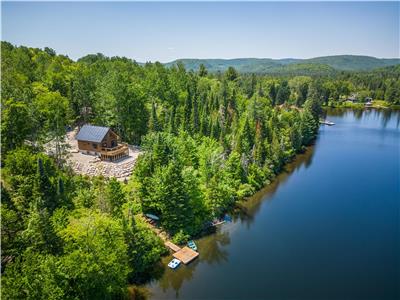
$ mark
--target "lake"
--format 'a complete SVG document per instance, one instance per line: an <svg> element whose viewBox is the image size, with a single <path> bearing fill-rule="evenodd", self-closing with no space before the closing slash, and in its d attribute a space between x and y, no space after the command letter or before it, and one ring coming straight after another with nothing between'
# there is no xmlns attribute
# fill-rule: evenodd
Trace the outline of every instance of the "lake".
<svg viewBox="0 0 400 300"><path fill-rule="evenodd" d="M321 126L316 144L286 167L286 171L277 177L273 183L259 192L243 204L243 209L234 217L234 221L220 226L216 233L196 241L200 254L199 259L187 266L181 266L176 270L167 269L161 278L147 285L151 299L364 299L400 299L400 181L399 176L400 112L387 110L334 110L327 111L327 119L334 122L335 126ZM166 265L172 256L170 256L162 260Z"/></svg>

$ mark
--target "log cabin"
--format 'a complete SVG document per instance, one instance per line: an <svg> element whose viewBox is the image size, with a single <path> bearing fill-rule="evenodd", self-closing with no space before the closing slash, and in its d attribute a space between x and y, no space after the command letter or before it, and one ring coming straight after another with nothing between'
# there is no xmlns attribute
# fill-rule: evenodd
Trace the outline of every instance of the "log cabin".
<svg viewBox="0 0 400 300"><path fill-rule="evenodd" d="M129 156L129 150L127 144L120 142L119 136L115 133L108 127L97 126L89 125L84 125L80 130L76 137L78 144L78 148L81 153L86 154L98 156L101 160L108 161L116 161L123 158Z"/></svg>

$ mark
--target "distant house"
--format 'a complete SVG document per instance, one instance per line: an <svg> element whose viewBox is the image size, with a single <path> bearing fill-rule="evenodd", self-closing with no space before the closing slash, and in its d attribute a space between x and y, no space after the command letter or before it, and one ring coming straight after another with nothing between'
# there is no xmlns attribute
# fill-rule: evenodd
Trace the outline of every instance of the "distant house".
<svg viewBox="0 0 400 300"><path fill-rule="evenodd" d="M125 157L129 155L129 149L125 143L119 143L119 136L115 133L108 127L95 126L91 125L84 125L80 130L76 137L78 144L79 151L82 153L97 156L101 158L101 160L112 161L118 160Z"/></svg>
<svg viewBox="0 0 400 300"><path fill-rule="evenodd" d="M356 102L357 100L357 94L353 94L346 99L346 100L352 102Z"/></svg>

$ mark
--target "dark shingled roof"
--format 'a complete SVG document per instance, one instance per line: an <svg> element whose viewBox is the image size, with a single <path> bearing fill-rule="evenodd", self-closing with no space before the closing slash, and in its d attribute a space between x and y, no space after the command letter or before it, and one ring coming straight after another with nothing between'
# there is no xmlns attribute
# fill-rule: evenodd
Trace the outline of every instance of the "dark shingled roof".
<svg viewBox="0 0 400 300"><path fill-rule="evenodd" d="M80 130L76 137L77 140L99 143L103 140L107 133L110 129L109 127L105 127L89 125L84 125Z"/></svg>

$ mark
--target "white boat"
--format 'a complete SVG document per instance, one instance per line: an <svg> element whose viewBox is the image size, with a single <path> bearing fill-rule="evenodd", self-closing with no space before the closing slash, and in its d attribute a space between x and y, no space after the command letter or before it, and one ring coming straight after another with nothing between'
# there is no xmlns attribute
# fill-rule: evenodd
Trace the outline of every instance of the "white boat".
<svg viewBox="0 0 400 300"><path fill-rule="evenodd" d="M181 261L177 259L174 258L173 260L168 263L168 267L172 268L170 269L175 269L180 265Z"/></svg>

